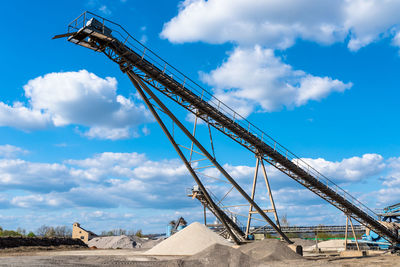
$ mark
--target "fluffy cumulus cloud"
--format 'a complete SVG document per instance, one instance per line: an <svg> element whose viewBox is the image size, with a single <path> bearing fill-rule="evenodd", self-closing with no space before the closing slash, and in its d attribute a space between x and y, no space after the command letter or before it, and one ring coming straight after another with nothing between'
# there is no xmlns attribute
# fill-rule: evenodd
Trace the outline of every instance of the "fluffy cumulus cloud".
<svg viewBox="0 0 400 267"><path fill-rule="evenodd" d="M390 158L388 161L388 166L390 170L388 174L383 183L385 186L390 187L398 187L400 184L400 157L393 157L395 158Z"/></svg>
<svg viewBox="0 0 400 267"><path fill-rule="evenodd" d="M290 65L283 63L281 59L276 57L272 49L264 49L257 45L252 48L244 48L238 47L230 54L228 59L219 67L209 73L202 73L201 77L203 81L214 87L215 96L223 102L232 107L241 115L246 116L256 109L270 112L281 108L284 106L288 107L301 106L311 100L319 100L334 92L342 92L350 88L353 84L344 82L328 77L319 77L308 74L300 70L294 70Z"/></svg>
<svg viewBox="0 0 400 267"><path fill-rule="evenodd" d="M376 154L365 154L361 157L356 157L346 158L341 161L333 162L320 158L317 159L303 158L303 160L319 171L326 176L333 179L334 181L343 182L354 182L364 180L373 176L381 173L385 169L386 165L384 158L380 155Z"/></svg>
<svg viewBox="0 0 400 267"><path fill-rule="evenodd" d="M192 181L188 175L185 167L178 159L154 161L148 159L145 154L133 153L121 153L105 152L86 159L76 160L67 160L62 163L38 163L17 159L8 158L0 159L0 183L2 191L21 190L28 193L12 197L10 200L3 198L0 202L8 203L12 206L23 208L29 208L90 207L115 208L121 205L128 207L148 207L153 206L160 208L182 207L189 204L185 202L185 188L192 186Z"/></svg>
<svg viewBox="0 0 400 267"><path fill-rule="evenodd" d="M0 102L0 125L13 127L28 131L50 127L59 127L73 124L90 128L84 134L89 137L114 140L133 136L136 134L135 127L150 120L150 116L143 105L137 104L133 100L117 94L117 82L115 78L107 77L103 79L85 70L75 72L50 73L29 81L24 87L25 95L30 105L26 106L18 102L11 106Z"/></svg>
<svg viewBox="0 0 400 267"><path fill-rule="evenodd" d="M201 41L214 44L233 43L235 47L226 60L217 68L208 73L201 73L202 80L214 88L215 95L245 117L254 111L270 112L285 107L291 108L304 105L311 100L320 100L335 92L342 92L352 87L352 83L327 76L316 76L301 70L297 70L285 63L273 53L275 49L286 49L294 45L297 39L310 41L325 45L329 45L339 42L347 42L348 48L355 51L381 38L389 36L394 46L400 46L399 20L396 14L400 9L399 1L389 0L384 1L370 0L339 0L329 1L307 0L262 1L224 0L186 0L180 4L178 14L165 24L160 35L173 43L180 43Z"/></svg>
<svg viewBox="0 0 400 267"><path fill-rule="evenodd" d="M393 37L398 33L400 21L397 14L400 10L400 2L395 0L336 0L330 1L308 0L266 0L262 1L256 0L187 0L180 4L178 15L164 25L161 37L177 43L200 41L211 43L233 42L242 45L252 45L256 43L273 48L285 49L293 45L298 38L325 44L348 41L348 47L352 50L357 50L386 35Z"/></svg>
<svg viewBox="0 0 400 267"><path fill-rule="evenodd" d="M16 158L14 154L0 159L0 183L2 190L0 194L0 210L18 209L43 210L54 212L78 207L83 211L112 209L127 208L183 211L195 207L199 203L186 197L185 189L190 187L195 183L179 159L164 159L156 161L149 159L145 154L104 152L82 159L72 159L59 163L38 163ZM377 154L366 154L360 157L346 158L336 162L320 159L303 159L339 184L350 183L360 185L372 177L387 176L381 187L376 187L375 197L379 204L395 202L398 191L395 187L384 184L391 179L386 174L394 175L399 169L399 158L385 159ZM278 209L282 214L287 213L293 222L302 216L296 212L303 207L312 207L324 210L324 218L321 223L325 222L337 212L333 208L328 212L329 205L311 192L297 184L272 166L266 165L271 186ZM230 191L232 186L221 181L225 180L214 168L197 170L215 199L222 200L222 205L245 204L244 198L234 189ZM254 170L254 166L224 164L224 167L246 191L250 193ZM260 169L256 200L263 207L270 207L264 180ZM248 207L243 206L230 211L246 214ZM318 217L318 213L311 209L307 214ZM23 151L23 149L10 146L9 150ZM232 192L225 196L228 191ZM348 184L342 187L347 188Z"/></svg>

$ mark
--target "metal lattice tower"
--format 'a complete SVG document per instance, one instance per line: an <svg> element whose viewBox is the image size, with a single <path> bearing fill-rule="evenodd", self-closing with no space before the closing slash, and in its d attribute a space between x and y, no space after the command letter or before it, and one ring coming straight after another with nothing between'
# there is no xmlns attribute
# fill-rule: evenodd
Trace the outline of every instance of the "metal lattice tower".
<svg viewBox="0 0 400 267"><path fill-rule="evenodd" d="M126 73L168 138L201 190L201 200L211 210L224 226L230 237L237 243L246 239L246 235L228 213L210 193L209 189L204 185L198 171L192 161L192 153L189 157L182 152L183 146L178 143L173 134L168 128L160 115L167 116L190 141L192 152L194 148L210 162L242 197L250 207L249 214L249 222L252 214L257 213L287 242L292 243L280 229L278 219L274 223L254 199L254 195L249 196L220 164L209 150L183 124L155 93L160 93L187 110L206 123L208 127L214 128L253 153L261 164L267 162L349 216L393 243L399 243L398 233L379 222L375 213L344 190L287 149L261 130L220 101L196 83L166 62L134 38L120 25L86 11L68 25L68 33L54 37L68 37L68 41L105 54L109 59L118 64L122 72Z"/></svg>

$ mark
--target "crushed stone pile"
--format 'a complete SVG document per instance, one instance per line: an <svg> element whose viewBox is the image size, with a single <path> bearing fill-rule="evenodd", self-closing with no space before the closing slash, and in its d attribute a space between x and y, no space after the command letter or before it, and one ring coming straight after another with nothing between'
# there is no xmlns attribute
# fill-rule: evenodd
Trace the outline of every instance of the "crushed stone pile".
<svg viewBox="0 0 400 267"><path fill-rule="evenodd" d="M141 244L141 248L145 249L149 249L152 248L164 240L166 239L164 238L161 238L153 240L148 240L145 242Z"/></svg>
<svg viewBox="0 0 400 267"><path fill-rule="evenodd" d="M123 249L134 248L139 248L143 246L141 245L147 241L141 239L141 238L134 236L130 236L123 235L119 236L115 236L97 237L90 240L89 240L88 244L89 248L94 246L98 248L105 249L115 249L119 248Z"/></svg>
<svg viewBox="0 0 400 267"><path fill-rule="evenodd" d="M337 251L339 252L344 250L345 248L345 241L341 239L332 239L334 240L323 241L318 243L318 248L322 251ZM316 245L312 245L314 246L310 246L303 249L303 251L313 251L316 249ZM350 240L347 242L351 242Z"/></svg>
<svg viewBox="0 0 400 267"><path fill-rule="evenodd" d="M144 253L144 254L151 255L193 255L200 252L210 246L215 244L219 244L229 246L233 245L225 239L203 225L197 222L194 222L182 230L176 233Z"/></svg>
<svg viewBox="0 0 400 267"><path fill-rule="evenodd" d="M217 243L217 244L212 245L200 252L192 256L185 260L187 263L191 263L195 266L224 266L235 267L258 266L257 262L252 258L239 250L226 245L222 245Z"/></svg>
<svg viewBox="0 0 400 267"><path fill-rule="evenodd" d="M298 238L291 238L290 240L294 242L295 245L299 245L303 247L303 248L308 247L314 245L315 245L315 240L306 239Z"/></svg>
<svg viewBox="0 0 400 267"><path fill-rule="evenodd" d="M299 255L289 248L285 242L275 239L265 239L260 241L255 241L252 243L244 245L239 248L240 251L259 261L271 261L292 260L299 260L304 258Z"/></svg>

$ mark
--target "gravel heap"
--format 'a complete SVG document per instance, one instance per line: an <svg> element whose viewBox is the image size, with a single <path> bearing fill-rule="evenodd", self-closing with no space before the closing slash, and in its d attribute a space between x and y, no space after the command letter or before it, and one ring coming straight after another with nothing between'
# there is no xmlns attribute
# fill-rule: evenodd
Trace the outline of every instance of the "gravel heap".
<svg viewBox="0 0 400 267"><path fill-rule="evenodd" d="M285 242L275 239L266 239L259 241L255 241L252 243L244 245L239 248L240 251L248 255L256 260L263 261L271 261L292 260L296 260L303 259L303 257L299 255L289 248Z"/></svg>
<svg viewBox="0 0 400 267"><path fill-rule="evenodd" d="M147 241L141 239L141 238L134 236L130 236L122 235L120 236L115 236L97 237L90 240L89 240L88 244L89 248L94 246L98 248L106 249L127 248L139 248L143 246L141 245Z"/></svg>
<svg viewBox="0 0 400 267"><path fill-rule="evenodd" d="M231 247L219 244L215 244L210 246L204 250L188 258L185 262L189 263L193 263L193 266L213 266L217 267L221 266L238 267L255 266L259 266L254 259L239 250Z"/></svg>
<svg viewBox="0 0 400 267"><path fill-rule="evenodd" d="M194 222L182 230L176 233L170 237L160 243L144 253L150 255L193 255L200 252L210 246L215 244L219 244L229 246L233 245L225 239L203 225L197 222Z"/></svg>

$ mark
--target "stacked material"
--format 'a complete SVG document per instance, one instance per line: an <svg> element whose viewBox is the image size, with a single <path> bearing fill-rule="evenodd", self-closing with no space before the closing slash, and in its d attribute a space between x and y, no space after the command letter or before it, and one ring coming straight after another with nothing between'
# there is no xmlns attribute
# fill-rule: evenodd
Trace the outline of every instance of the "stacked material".
<svg viewBox="0 0 400 267"><path fill-rule="evenodd" d="M260 241L256 241L252 243L244 245L239 248L240 251L248 255L254 259L260 261L269 261L292 260L296 260L303 259L303 257L299 255L289 248L285 242L275 239L267 239Z"/></svg>
<svg viewBox="0 0 400 267"><path fill-rule="evenodd" d="M331 240L320 242L318 244L318 249L321 251L326 252L331 251L335 251L339 252L344 250L345 248L345 241L342 239L333 239L335 240ZM315 245L304 248L303 251L315 251L316 249L316 245Z"/></svg>
<svg viewBox="0 0 400 267"><path fill-rule="evenodd" d="M140 237L122 235L121 236L117 236L97 237L90 240L89 240L88 244L89 248L94 246L98 248L107 249L111 249L109 248L115 249L119 248L123 249L130 248L140 248L145 241L139 238Z"/></svg>
<svg viewBox="0 0 400 267"><path fill-rule="evenodd" d="M200 252L205 249L215 244L219 244L229 246L233 245L225 239L203 225L197 222L194 222L182 230L173 235L152 248L144 254L151 255L193 255Z"/></svg>

